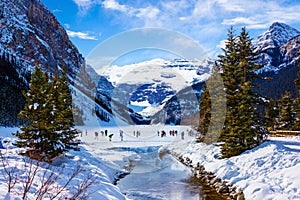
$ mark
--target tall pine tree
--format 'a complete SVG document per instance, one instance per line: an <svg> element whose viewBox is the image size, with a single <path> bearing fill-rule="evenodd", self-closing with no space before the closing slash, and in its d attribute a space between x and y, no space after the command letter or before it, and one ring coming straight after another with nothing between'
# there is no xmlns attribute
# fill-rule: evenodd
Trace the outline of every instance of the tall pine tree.
<svg viewBox="0 0 300 200"><path fill-rule="evenodd" d="M73 128L72 111L72 103L70 90L68 87L68 81L64 72L61 79L57 74L51 82L49 79L46 72L44 74L38 66L32 74L29 91L23 94L27 101L24 108L19 115L19 117L28 123L20 128L21 132L15 134L18 137L17 146L26 148L26 155L36 159L50 162L54 158L71 149L77 149L78 142L76 142L77 131Z"/></svg>
<svg viewBox="0 0 300 200"><path fill-rule="evenodd" d="M72 150L78 150L77 146L78 142L76 139L78 133L76 129L74 129L73 111L72 102L71 91L69 87L69 84L66 72L63 70L60 78L57 73L52 82L52 90L51 99L53 103L53 110L54 114L53 117L54 131L59 135L58 140L62 144L59 154L65 151Z"/></svg>
<svg viewBox="0 0 300 200"><path fill-rule="evenodd" d="M235 36L233 32L233 27L228 32L228 37L224 51L224 55L219 56L218 63L223 72L223 77L227 98L227 107L226 118L221 138L224 143L222 150L223 157L230 157L236 155L261 143L264 135L266 132L263 126L262 120L261 120L257 111L257 107L261 104L260 95L254 92L254 88L259 87L253 83L257 78L261 78L255 73L255 70L259 69L263 66L257 64L258 55L255 52L251 43L252 41L244 27L239 36Z"/></svg>
<svg viewBox="0 0 300 200"><path fill-rule="evenodd" d="M280 102L280 107L279 120L279 124L278 128L282 130L292 130L293 125L294 127L295 117L293 111L293 101L291 97L291 93L290 92L286 92L282 97L279 102Z"/></svg>

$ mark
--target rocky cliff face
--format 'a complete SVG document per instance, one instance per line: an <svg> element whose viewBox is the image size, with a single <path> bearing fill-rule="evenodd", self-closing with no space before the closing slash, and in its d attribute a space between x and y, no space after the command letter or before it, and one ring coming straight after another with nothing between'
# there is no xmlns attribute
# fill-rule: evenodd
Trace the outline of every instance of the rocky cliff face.
<svg viewBox="0 0 300 200"><path fill-rule="evenodd" d="M60 68L66 69L71 83L76 84L87 93L92 83L85 71L85 62L83 57L69 39L67 33L54 16L39 0L5 0L0 2L0 65L1 69L0 78L1 85L0 100L0 105L1 113L11 116L3 122L0 121L0 125L13 125L16 118L16 114L20 106L15 104L22 104L22 102L12 102L8 101L9 97L17 96L23 98L20 91L27 89L31 71L34 69L34 66L40 66L45 71L52 73L58 72ZM80 76L77 75L80 71Z"/></svg>
<svg viewBox="0 0 300 200"><path fill-rule="evenodd" d="M299 31L285 24L276 22L270 26L268 30L261 34L254 43L255 50L260 53L261 57L261 64L265 65L260 71L260 73L267 72L277 72L287 66L287 65L294 64L288 61L292 61L286 57L295 57L292 59L299 57L291 54L294 50L290 51L292 49L296 49L292 46L296 44L294 39L300 35ZM286 51L287 43L289 43L289 54L288 55Z"/></svg>
<svg viewBox="0 0 300 200"><path fill-rule="evenodd" d="M56 72L59 67L66 67L70 76L74 78L84 63L84 59L75 46L71 43L65 30L59 23L53 14L38 0L5 0L0 3L0 55L6 56L9 61L14 61L19 68L20 74L26 74L28 70L31 71L33 66L39 66L52 72Z"/></svg>
<svg viewBox="0 0 300 200"><path fill-rule="evenodd" d="M300 32L297 30L285 24L276 22L271 25L269 29L258 37L258 39L254 42L254 46L256 50L261 56L260 63L265 66L259 71L263 76L272 78L272 80L266 81L259 81L261 88L259 89L262 94L277 99L281 97L285 91L290 91L295 97L296 93L296 88L293 81L297 78L297 73L300 69L298 66L298 64L300 57L299 53L300 49Z"/></svg>

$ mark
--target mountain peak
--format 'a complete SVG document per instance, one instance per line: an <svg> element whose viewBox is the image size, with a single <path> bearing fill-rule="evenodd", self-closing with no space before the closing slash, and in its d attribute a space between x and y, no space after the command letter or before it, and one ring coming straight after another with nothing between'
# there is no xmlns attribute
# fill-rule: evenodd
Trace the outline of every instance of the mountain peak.
<svg viewBox="0 0 300 200"><path fill-rule="evenodd" d="M279 47L283 45L293 38L299 35L300 35L300 32L294 28L293 28L286 24L278 22L274 22L269 28L268 30L259 36L254 45L256 46L256 50L261 52L267 49Z"/></svg>

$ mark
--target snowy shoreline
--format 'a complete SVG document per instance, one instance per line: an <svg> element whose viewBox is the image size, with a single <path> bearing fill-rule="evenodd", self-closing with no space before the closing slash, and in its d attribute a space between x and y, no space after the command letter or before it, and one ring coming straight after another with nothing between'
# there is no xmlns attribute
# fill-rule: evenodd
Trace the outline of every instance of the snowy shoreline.
<svg viewBox="0 0 300 200"><path fill-rule="evenodd" d="M183 141L178 143L167 146L168 149L184 159L189 158L189 165L196 169L197 165L204 166L206 170L216 175L220 180L237 187L243 190L246 199L257 200L265 199L269 200L296 199L300 199L300 174L296 172L300 171L300 136L296 137L273 137L256 148L249 150L238 156L224 159L218 159L220 152L220 146L208 145L201 143L197 143L187 144Z"/></svg>
<svg viewBox="0 0 300 200"><path fill-rule="evenodd" d="M193 161L188 157L184 158L175 152L171 152L171 155L177 159L177 160L185 165L191 169L193 173L193 177L203 185L207 186L213 191L217 193L217 194L221 196L218 198L221 198L233 200L244 200L244 194L242 190L237 190L236 186L229 184L225 181L223 181L219 178L213 173L205 170L205 166L199 165L199 161L196 166L192 165Z"/></svg>

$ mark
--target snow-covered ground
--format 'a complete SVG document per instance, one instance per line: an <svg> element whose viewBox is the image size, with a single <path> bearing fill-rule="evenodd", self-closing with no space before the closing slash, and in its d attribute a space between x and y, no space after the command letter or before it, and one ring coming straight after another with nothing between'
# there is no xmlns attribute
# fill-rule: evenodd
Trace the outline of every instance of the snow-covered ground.
<svg viewBox="0 0 300 200"><path fill-rule="evenodd" d="M300 199L300 137L286 137L288 138L271 137L269 140L259 146L240 155L227 159L218 159L220 152L220 147L201 143L189 145L189 146L183 149L185 142L174 143L168 147L184 157L188 157L193 160L194 166L198 162L205 167L206 170L214 173L222 179L232 183L241 189L243 189L246 199L255 200L267 200Z"/></svg>
<svg viewBox="0 0 300 200"><path fill-rule="evenodd" d="M116 173L124 171L123 167L129 164L129 161L137 158L137 154L131 151L120 151L119 148L136 148L142 151L146 148L151 151L151 148L163 146L193 160L194 166L199 162L208 171L214 172L217 176L235 185L239 188L243 189L246 199L256 200L267 199L300 199L300 137L276 138L272 138L258 147L248 151L239 156L234 157L227 159L218 159L220 152L220 147L212 145L208 145L193 142L194 136L188 136L186 131L191 129L187 127L157 126L132 126L130 127L82 127L83 134L79 137L83 142L80 152L69 152L66 157L58 162L66 164L66 171L63 175L62 180L78 164L82 165L86 169L85 176L94 172L99 182L91 188L91 199L126 199L118 187L112 184ZM10 162L11 166L17 166L20 170L24 169L24 159L16 153L20 150L12 147L0 151L10 155ZM0 199L5 199L7 193L3 171L3 167L0 163ZM10 129L0 128L0 135L4 140L11 141L11 137L10 133L17 129ZM108 134L114 134L111 141L100 133L107 128ZM158 136L157 131L166 130L167 137ZM168 135L170 130L177 130L178 137ZM124 141L122 141L118 133L121 128L124 132ZM137 138L132 132L140 131L141 135ZM15 190L23 186L19 183L17 183ZM184 140L181 139L181 132L185 132ZM17 194L13 194L10 199L16 199ZM98 138L94 138L96 130L99 134ZM37 181L33 188L38 188L39 182ZM33 189L30 194L33 195L35 190Z"/></svg>
<svg viewBox="0 0 300 200"><path fill-rule="evenodd" d="M88 191L91 199L111 200L115 199L117 200L128 199L122 193L118 187L113 184L116 175L126 171L122 168L129 164L129 160L135 159L136 153L128 151L120 151L117 149L121 147L130 148L148 148L151 152L151 148L169 144L177 141L179 137L169 136L169 131L175 128L171 126L167 127L163 126L134 126L130 127L107 127L103 128L97 127L79 127L83 132L79 137L82 141L79 152L72 151L67 153L65 157L59 159L55 162L55 166L50 170L59 171L59 166L65 165L65 169L58 180L58 185L63 185L64 182L76 168L79 165L83 167L84 171L78 178L79 182L84 180L87 176L92 175L96 178L97 184L93 185ZM18 131L18 128L0 128L0 136L6 149L1 149L1 153L8 158L6 164L8 168L17 167L17 172L21 177L28 173L29 166L28 159L26 162L23 157L17 154L21 151L12 145L14 138L10 133ZM7 175L1 162L0 163L0 199L20 199L23 185L19 180L9 195L7 192ZM36 198L35 193L41 186L42 182L40 178L48 170L43 166L39 168L39 173L36 177L27 198L32 199ZM114 134L111 141L101 133L107 128L108 134ZM162 137L156 132L164 130L167 132L167 137ZM78 185L78 181L73 181L68 188L74 188ZM185 131L190 127L176 127L176 131ZM121 128L124 132L124 141L121 141L119 133ZM132 131L138 131L141 133L139 137L134 136ZM98 138L95 137L95 132L99 133ZM34 168L37 165L33 164Z"/></svg>

